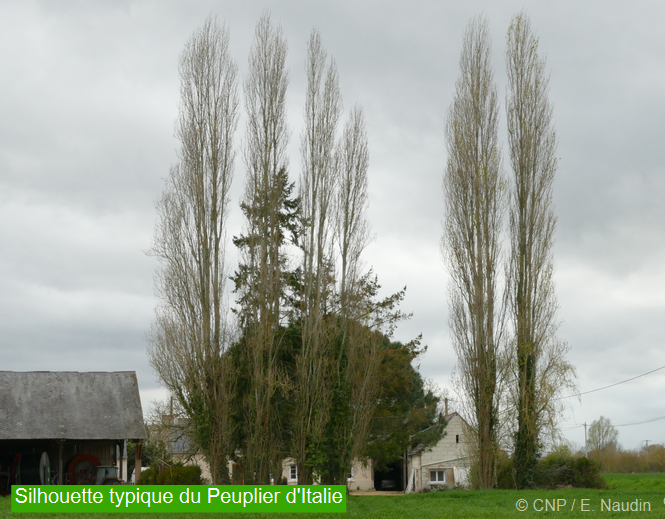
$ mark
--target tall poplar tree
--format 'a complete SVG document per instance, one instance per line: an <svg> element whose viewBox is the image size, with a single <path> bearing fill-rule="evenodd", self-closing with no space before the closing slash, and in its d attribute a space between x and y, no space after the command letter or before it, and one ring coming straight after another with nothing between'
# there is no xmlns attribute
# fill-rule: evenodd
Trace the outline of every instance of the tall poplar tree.
<svg viewBox="0 0 665 519"><path fill-rule="evenodd" d="M308 54L305 65L308 80L304 116L304 128L301 138L301 151L302 169L300 179L301 229L300 243L302 248L300 314L301 348L297 353L294 386L293 453L297 463L299 484L311 484L318 459L330 409L330 351L336 335L336 325L331 308L334 290L333 226L335 222L335 199L338 167L335 152L336 133L342 106L337 70L333 60L328 61L319 32L313 29L308 44Z"/></svg>
<svg viewBox="0 0 665 519"><path fill-rule="evenodd" d="M530 488L533 484L533 474L542 446L542 434L545 429L553 430L563 405L558 397L562 390L575 388L575 370L564 357L569 348L555 337L558 324L556 318L557 304L552 277L553 269L552 250L556 220L552 199L553 182L556 169L556 140L552 122L553 112L548 96L549 78L545 70L545 59L538 54L538 41L524 12L513 17L507 36L506 60L508 80L506 105L510 161L514 179L510 198L510 260L508 268L508 304L515 334L512 353L513 379L512 403L516 410L516 430L514 440L514 478L517 488Z"/></svg>
<svg viewBox="0 0 665 519"><path fill-rule="evenodd" d="M391 314L403 297L401 291L382 302L375 301L379 286L371 273L361 273L361 254L369 242L369 225L366 214L368 205L367 189L368 185L369 150L364 114L360 107L354 106L345 124L337 150L339 169L335 225L338 252L337 309L338 334L334 349L331 353L331 379L330 418L327 426L328 474L323 482L337 484L344 483L352 463L363 451L375 405L379 378L378 373L382 356L380 349L381 331L391 334L393 323L403 317L398 311Z"/></svg>
<svg viewBox="0 0 665 519"><path fill-rule="evenodd" d="M149 358L161 381L176 398L186 415L195 440L206 456L214 483L228 482L227 461L233 453L235 427L230 410L235 388L234 370L226 353L232 341L226 318L227 307L224 302L226 225L235 154L234 137L238 119L237 67L229 55L229 32L210 17L189 39L179 61L180 87L180 109L175 132L180 144L177 164L172 167L161 198L156 205L158 218L150 254L159 258L160 266L155 279L156 295L159 302L149 338Z"/></svg>
<svg viewBox="0 0 665 519"><path fill-rule="evenodd" d="M282 432L283 425L277 402L282 397L287 381L280 357L284 348L279 335L285 280L285 234L294 218L295 205L290 195L293 187L288 180L286 148L289 137L286 116L286 95L288 76L285 66L287 44L281 28L272 24L269 14L265 13L258 22L249 58L249 69L244 86L247 119L243 149L243 156L247 172L244 196L241 205L246 221L244 234L234 239L241 252L241 262L234 278L241 308L239 317L243 335L239 360L247 387L243 394L242 411L243 435L242 460L245 482L264 484L270 483L270 474L281 474L281 461L286 455Z"/></svg>
<svg viewBox="0 0 665 519"><path fill-rule="evenodd" d="M442 250L450 274L449 293L450 324L453 345L458 358L457 371L461 395L465 400L475 432L472 473L473 484L483 489L494 486L497 449L501 321L497 288L500 254L500 237L504 196L504 183L498 139L498 95L491 68L491 44L487 21L483 18L474 18L465 31L460 62L460 75L456 83L455 95L448 113L445 130L448 158L443 181L445 215Z"/></svg>

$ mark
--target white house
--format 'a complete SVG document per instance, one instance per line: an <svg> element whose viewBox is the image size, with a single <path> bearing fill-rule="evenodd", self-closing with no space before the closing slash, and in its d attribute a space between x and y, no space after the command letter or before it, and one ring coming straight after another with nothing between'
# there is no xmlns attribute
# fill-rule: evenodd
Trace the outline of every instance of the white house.
<svg viewBox="0 0 665 519"><path fill-rule="evenodd" d="M444 437L432 448L426 451L422 446L417 447L407 454L407 479L406 492L421 492L440 486L452 488L456 485L468 485L469 461L467 437L469 425L456 411L446 415L447 423ZM359 461L354 462L347 481L347 489L365 491L375 489L374 468L371 459L365 465ZM171 456L187 465L193 464L202 467L202 477L210 480L210 472L202 454L195 449L192 444L181 439L171 445ZM293 458L286 458L282 465L282 477L291 485L297 484L297 466ZM243 484L242 470L230 460L229 470L233 483Z"/></svg>
<svg viewBox="0 0 665 519"><path fill-rule="evenodd" d="M347 488L350 490L360 490L362 491L374 489L374 472L371 460L365 465L359 461L354 461L352 465L351 471L347 479ZM283 469L282 476L286 479L288 484L296 485L298 476L297 467L294 458L287 458L283 463Z"/></svg>
<svg viewBox="0 0 665 519"><path fill-rule="evenodd" d="M467 450L468 445L465 440L469 426L465 420L457 413L453 412L445 416L448 422L445 430L446 434L434 447L425 452L422 447L417 447L407 454L407 468L408 480L406 492L421 492L435 487L444 485L448 488L452 488L456 485L464 485L468 484L469 462L469 456Z"/></svg>
<svg viewBox="0 0 665 519"><path fill-rule="evenodd" d="M202 478L208 481L212 480L209 468L204 456L192 442L183 436L169 443L169 451L174 461L182 462L185 466L192 465L198 465L202 471ZM347 480L347 487L351 490L374 490L374 473L371 459L365 467L360 461L354 462ZM293 458L286 458L282 464L282 477L291 485L296 485L298 476L297 471L297 466ZM244 480L240 466L231 460L228 463L228 468L231 479L234 484L243 484Z"/></svg>

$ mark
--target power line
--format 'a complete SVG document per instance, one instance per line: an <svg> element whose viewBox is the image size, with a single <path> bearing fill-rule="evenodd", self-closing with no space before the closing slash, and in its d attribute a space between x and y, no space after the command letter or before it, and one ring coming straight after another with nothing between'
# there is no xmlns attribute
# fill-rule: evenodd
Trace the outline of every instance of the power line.
<svg viewBox="0 0 665 519"><path fill-rule="evenodd" d="M577 397L587 394L592 393L613 387L642 377L658 371L664 369L665 369L665 365L650 371L628 379L606 386L592 390L572 395L561 397L558 399L563 399Z"/></svg>
<svg viewBox="0 0 665 519"><path fill-rule="evenodd" d="M621 427L638 425L655 422L661 420L665 419L665 416L658 417L642 421L622 424L612 424L613 427ZM564 432L582 427L585 427L586 424L579 424L572 426L561 429L561 432Z"/></svg>
<svg viewBox="0 0 665 519"><path fill-rule="evenodd" d="M619 427L637 425L649 423L665 419L665 416L662 416L639 422L630 423L624 424L617 424L613 426L615 427Z"/></svg>

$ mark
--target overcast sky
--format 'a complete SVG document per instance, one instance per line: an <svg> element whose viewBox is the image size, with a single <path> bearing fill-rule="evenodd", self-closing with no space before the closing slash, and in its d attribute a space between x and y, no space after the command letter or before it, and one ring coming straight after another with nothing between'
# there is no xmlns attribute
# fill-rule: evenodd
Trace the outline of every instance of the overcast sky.
<svg viewBox="0 0 665 519"><path fill-rule="evenodd" d="M256 22L267 7L288 38L290 152L292 180L299 176L299 140L304 102L304 63L307 39L312 28L319 28L326 49L337 61L346 114L356 102L365 108L371 149L369 218L376 238L366 252L365 263L374 267L387 294L408 286L403 309L415 313L411 321L397 329L396 338L408 341L420 332L429 349L421 361L421 373L446 387L456 361L447 326L446 274L439 253L443 204L440 186L446 159L443 131L446 111L451 102L465 26L474 15L486 14L493 39L493 64L502 102L505 94L505 36L512 15L526 7L551 73L550 98L554 105L559 161L554 194L558 223L554 249L561 338L570 345L569 359L577 368L581 391L595 390L665 365L665 35L663 2L562 1L555 3L504 0L481 2L417 1L252 2L244 1L26 1L0 3L0 370L95 371L136 370L145 412L163 393L147 360L145 337L154 313L153 278L156 262L147 255L155 222L155 204L179 144L172 134L179 101L177 59L188 37L211 12L230 27L232 52L243 76ZM665 370L574 400L564 429L605 416L617 425L665 417ZM619 428L621 445L632 450L645 442L665 443L665 420ZM228 223L237 235L242 221L237 202L244 183L244 165L238 159L233 188L234 210ZM584 429L567 429L567 437L582 446Z"/></svg>

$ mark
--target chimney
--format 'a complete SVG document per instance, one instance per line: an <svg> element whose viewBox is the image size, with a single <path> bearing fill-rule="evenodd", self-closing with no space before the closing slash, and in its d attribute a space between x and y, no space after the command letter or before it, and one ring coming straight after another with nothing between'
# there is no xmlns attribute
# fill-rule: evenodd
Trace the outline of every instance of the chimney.
<svg viewBox="0 0 665 519"><path fill-rule="evenodd" d="M444 398L444 416L447 416L448 414L448 397Z"/></svg>

